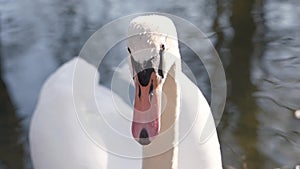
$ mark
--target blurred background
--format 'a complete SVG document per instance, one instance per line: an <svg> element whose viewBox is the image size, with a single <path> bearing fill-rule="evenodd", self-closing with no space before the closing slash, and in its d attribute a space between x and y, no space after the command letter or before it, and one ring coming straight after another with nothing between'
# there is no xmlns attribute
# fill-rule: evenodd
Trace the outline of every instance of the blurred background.
<svg viewBox="0 0 300 169"><path fill-rule="evenodd" d="M0 169L32 169L28 147L28 130L31 116L36 104L41 87L49 75L55 71L58 67L78 54L88 37L105 24L119 17L137 12L164 12L179 16L191 22L204 32L213 43L219 54L226 72L228 95L224 114L218 128L219 136L221 144L224 168L233 169L268 169L272 168L293 169L300 164L300 112L296 112L300 107L300 0L188 0L183 1L167 0L161 1L155 0L144 2L135 0L123 2L115 0L69 0L65 1L57 0L0 0L0 129ZM198 85L209 101L210 92L208 79L201 76L203 71L199 64L195 64L191 53L181 50L186 62L197 76ZM113 61L104 61L105 67L103 71L113 71ZM118 56L122 58L126 56L125 50ZM108 73L102 83L112 75Z"/></svg>

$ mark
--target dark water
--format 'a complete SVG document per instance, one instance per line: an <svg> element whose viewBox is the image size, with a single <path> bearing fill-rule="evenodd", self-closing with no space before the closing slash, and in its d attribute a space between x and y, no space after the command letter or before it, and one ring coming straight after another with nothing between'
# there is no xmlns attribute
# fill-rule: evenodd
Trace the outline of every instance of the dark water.
<svg viewBox="0 0 300 169"><path fill-rule="evenodd" d="M23 164L22 160L23 158L24 152L20 139L21 132L20 119L16 118L15 113L15 109L11 102L5 87L5 85L1 79L0 84L0 100L1 104L0 125L0 132L1 136L0 141L0 160L1 158L0 169L3 164L9 168L22 168Z"/></svg>
<svg viewBox="0 0 300 169"><path fill-rule="evenodd" d="M1 56L0 103L0 169L31 168L27 144L28 124L41 87L47 76L59 66L77 54L84 43L90 35L104 24L118 17L135 12L152 11L167 12L185 18L193 23L209 36L218 52L223 63L227 78L228 92L226 107L218 131L222 149L223 161L225 168L247 169L292 168L300 164L300 121L294 114L300 107L300 1L296 0L218 0L194 2L189 0L184 3L177 1L166 1L162 5L160 0L145 4L138 1L120 5L120 2L112 1L93 1L85 2L73 0L65 2L59 1L44 1L22 2L1 0L0 5L0 52ZM196 73L205 95L209 97L209 91L207 79L202 77L200 73ZM193 71L203 71L203 69L193 65L194 59L187 59L186 63L190 65ZM102 70L109 72L114 62L108 60L103 64L107 64L107 70ZM29 10L41 7L42 11ZM183 49L186 55L192 55L187 50Z"/></svg>

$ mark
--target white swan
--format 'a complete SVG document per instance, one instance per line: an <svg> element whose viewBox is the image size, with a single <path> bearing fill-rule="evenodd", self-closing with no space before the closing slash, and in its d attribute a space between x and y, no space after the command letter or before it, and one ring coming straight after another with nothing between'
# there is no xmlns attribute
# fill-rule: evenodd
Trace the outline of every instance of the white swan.
<svg viewBox="0 0 300 169"><path fill-rule="evenodd" d="M200 90L182 73L176 29L171 20L163 16L151 15L138 17L130 22L128 34L129 38L127 41L131 71L136 89L135 95L134 110L116 96L114 102L122 106L122 111L127 112L131 110L132 122L122 121L115 109L115 105L112 100L110 91L104 87L98 86L98 76L96 68L80 58L76 58L65 64L48 79L41 92L40 98L31 123L30 134L30 146L34 169L79 169L83 168L96 169L102 168L116 169L121 168L142 169L183 169L206 168L217 169L222 168L220 148L210 109ZM113 148L136 152L141 158L128 158L109 153L94 142L92 138L86 133L78 119L78 114L92 123L98 114L97 106L93 103L93 99L97 100L101 105L103 115L111 125L126 134L133 140L134 144L127 144L115 137L103 123L89 124L88 131L100 136L98 141L109 145ZM74 80L74 70L81 66L81 71L75 73L79 77L79 81ZM84 84L90 80L95 94L86 89L92 87Z"/></svg>

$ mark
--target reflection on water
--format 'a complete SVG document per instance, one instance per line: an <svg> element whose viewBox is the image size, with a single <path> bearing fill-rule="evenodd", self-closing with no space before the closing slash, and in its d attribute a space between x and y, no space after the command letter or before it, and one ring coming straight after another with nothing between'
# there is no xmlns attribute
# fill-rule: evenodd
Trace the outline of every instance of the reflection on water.
<svg viewBox="0 0 300 169"><path fill-rule="evenodd" d="M270 32L259 38L262 41L268 41L264 45L264 49L261 54L253 58L252 78L253 84L257 85L257 90L253 95L260 109L257 116L259 123L259 127L257 131L258 135L258 150L265 155L271 160L283 166L290 168L300 163L300 120L295 118L294 113L300 106L300 78L299 74L300 68L300 63L299 48L300 42L299 23L294 20L300 16L299 7L299 1L294 1L294 3L284 3L280 1L275 1L264 9L271 11L265 14L267 19L264 23L264 29ZM278 12L273 12L275 8ZM260 32L261 36L264 33ZM299 29L292 29L296 27Z"/></svg>
<svg viewBox="0 0 300 169"><path fill-rule="evenodd" d="M0 100L1 104L0 111L0 136L1 134L0 141L0 169L2 165L7 167L8 168L22 168L23 164L23 157L22 157L24 154L22 146L20 142L19 143L21 131L18 118L15 115L15 111L13 106L10 100L4 84L1 78L0 80Z"/></svg>
<svg viewBox="0 0 300 169"><path fill-rule="evenodd" d="M273 168L277 167L288 168L294 168L300 161L300 124L298 119L294 118L294 111L300 108L300 92L299 83L300 77L298 73L300 68L299 61L300 60L299 53L299 35L295 23L291 18L295 18L295 15L300 16L298 12L293 8L299 8L299 2L265 1L245 1L232 0L232 10L231 25L234 30L234 36L230 42L225 41L222 45L229 48L231 54L226 70L230 92L228 98L228 104L226 112L219 130L225 161L237 168ZM224 37L220 36L221 43ZM281 41L287 39L288 43ZM239 157L234 160L233 156ZM275 20L275 16L280 17ZM223 51L219 51L221 56ZM289 12L285 10L294 11Z"/></svg>
<svg viewBox="0 0 300 169"><path fill-rule="evenodd" d="M221 139L221 143L225 148L227 144L232 149L223 150L223 157L228 161L236 168L242 168L242 166L250 168L264 168L264 159L256 149L257 137L256 131L258 123L256 117L256 108L255 101L252 94L255 88L250 81L250 76L251 58L254 52L254 47L252 41L255 31L255 24L251 14L252 8L254 5L254 0L245 1L233 0L232 5L232 17L230 18L230 22L234 31L234 38L229 42L228 47L231 54L231 57L226 69L228 84L231 92L228 95L228 104L226 112L228 119L224 119L223 123L234 123L234 128L231 124L219 130L221 138L223 133L224 139ZM233 140L227 143L227 138ZM229 130L228 132L222 132L222 130Z"/></svg>
<svg viewBox="0 0 300 169"><path fill-rule="evenodd" d="M244 169L259 168L293 168L300 163L300 120L295 118L294 111L300 108L300 30L300 22L298 22L300 15L300 1L296 0L283 1L279 0L237 0L225 1L217 0L207 1L201 0L196 2L188 0L184 3L168 0L168 5L161 5L160 1L154 1L148 4L132 1L122 5L113 0L102 3L98 1L91 1L87 2L74 0L66 2L52 1L50 5L44 1L35 0L31 2L0 1L0 44L2 79L6 84L8 92L1 80L0 87L1 110L0 119L0 169L7 168L31 168L26 149L19 143L26 144L28 123L41 86L49 74L79 51L80 47L86 40L98 27L114 18L134 12L153 11L169 12L189 20L209 35L219 53L225 67L228 87L228 99L223 117L218 129L222 150L224 166ZM203 71L203 68L199 68L193 59L192 54L183 48L182 55L187 57L186 62L194 72ZM102 81L106 82L110 75L111 67L119 62L106 58L102 64L108 66L103 70L108 77L103 77ZM201 85L208 84L206 78L197 72ZM208 97L210 90L205 86L200 86ZM126 54L126 52L112 52L111 55ZM44 8L39 12L30 8ZM123 56L116 56L117 60Z"/></svg>

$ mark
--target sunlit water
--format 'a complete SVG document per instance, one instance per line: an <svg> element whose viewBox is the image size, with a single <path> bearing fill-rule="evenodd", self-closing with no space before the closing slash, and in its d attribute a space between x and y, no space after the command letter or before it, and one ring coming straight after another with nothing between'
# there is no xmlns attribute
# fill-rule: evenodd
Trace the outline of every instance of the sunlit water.
<svg viewBox="0 0 300 169"><path fill-rule="evenodd" d="M40 88L46 79L57 67L78 54L82 46L89 36L104 24L119 17L136 12L154 11L167 12L184 18L195 24L211 39L219 53L226 71L228 90L228 95L226 107L223 117L218 129L222 150L224 166L238 168L293 168L300 163L300 120L295 117L294 111L300 108L300 22L298 22L300 15L300 1L294 0L283 1L277 0L243 1L239 0L225 1L197 1L188 0L183 3L170 0L145 3L138 1L133 1L122 3L113 0L100 2L96 0L90 1L73 0L69 1L14 1L0 0L0 39L1 67L2 79L0 89L1 104L0 123L0 169L13 168L31 168L27 142L28 125L37 100ZM181 45L183 59L190 67L197 78L198 85L209 100L210 91L206 73L191 51ZM115 65L127 55L125 49L120 46L110 52L105 59L100 71L106 75L101 78L101 83L108 86Z"/></svg>

